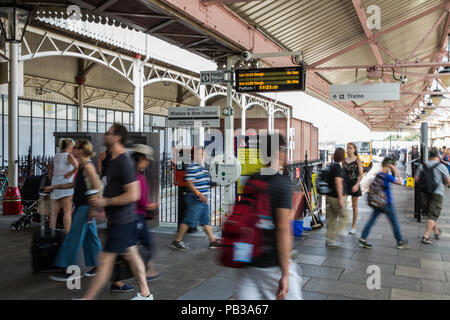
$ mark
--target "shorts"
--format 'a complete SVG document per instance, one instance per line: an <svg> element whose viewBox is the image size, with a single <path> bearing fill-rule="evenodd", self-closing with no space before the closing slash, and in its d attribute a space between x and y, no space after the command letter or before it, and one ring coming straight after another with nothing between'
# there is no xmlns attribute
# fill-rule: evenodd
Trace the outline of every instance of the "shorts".
<svg viewBox="0 0 450 320"><path fill-rule="evenodd" d="M359 187L357 191L353 193L352 190L353 186L356 184L357 180L355 181L347 181L346 186L347 184L347 190L346 194L349 196L356 197L360 197L362 196L361 187Z"/></svg>
<svg viewBox="0 0 450 320"><path fill-rule="evenodd" d="M55 189L51 191L50 197L51 199L56 200L69 196L71 196L75 193L73 188L71 189ZM52 177L51 185L58 185L65 184L73 182L73 175L71 178L67 179L63 176L56 176Z"/></svg>
<svg viewBox="0 0 450 320"><path fill-rule="evenodd" d="M126 224L109 224L107 232L107 238L104 250L105 252L121 254L124 254L129 247L134 247L137 243L137 234L136 230L137 226L137 221Z"/></svg>
<svg viewBox="0 0 450 320"><path fill-rule="evenodd" d="M208 204L195 199L193 196L187 195L185 201L186 205L186 209L184 219L183 217L182 223L191 227L196 227L198 222L202 226L206 225L210 225L210 213L209 209Z"/></svg>
<svg viewBox="0 0 450 320"><path fill-rule="evenodd" d="M426 215L430 220L437 221L440 215L442 208L443 204L443 200L444 198L440 195L436 194L433 194L429 195L425 195L426 211L425 210Z"/></svg>
<svg viewBox="0 0 450 320"><path fill-rule="evenodd" d="M237 300L276 300L276 293L281 275L281 270L279 266L267 268L248 267L237 269L236 282L237 287ZM285 300L303 300L301 288L303 281L301 275L300 267L291 261L289 267L289 290Z"/></svg>

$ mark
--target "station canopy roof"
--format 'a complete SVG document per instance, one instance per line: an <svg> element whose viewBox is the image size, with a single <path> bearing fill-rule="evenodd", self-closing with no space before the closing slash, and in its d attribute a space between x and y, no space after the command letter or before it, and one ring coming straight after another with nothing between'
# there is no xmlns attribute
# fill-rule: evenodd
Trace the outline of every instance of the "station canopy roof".
<svg viewBox="0 0 450 320"><path fill-rule="evenodd" d="M144 32L218 62L230 55L253 49L254 53L273 52L274 45L280 51L302 51L307 71L307 92L322 99L359 120L373 130L411 129L426 118L434 126L448 119L445 111L446 79L439 71L447 59L450 0L318 0L314 1L280 0L248 1L220 0L77 0L68 1L48 0L23 0L16 3L33 6L34 15L44 16L67 17L67 7L71 4L78 5L82 10L83 18L135 29ZM397 82L402 75L407 77L406 83L401 85L401 96L399 101L330 101L329 86L335 84ZM434 98L434 108L426 108L432 97L439 98L434 91L440 89L444 97L441 107ZM277 65L276 59L265 59L268 64ZM265 47L257 42L263 36ZM368 21L372 24L372 28L368 27ZM375 72L367 72L372 67ZM244 25L247 29L238 29ZM378 16L380 24L376 24Z"/></svg>

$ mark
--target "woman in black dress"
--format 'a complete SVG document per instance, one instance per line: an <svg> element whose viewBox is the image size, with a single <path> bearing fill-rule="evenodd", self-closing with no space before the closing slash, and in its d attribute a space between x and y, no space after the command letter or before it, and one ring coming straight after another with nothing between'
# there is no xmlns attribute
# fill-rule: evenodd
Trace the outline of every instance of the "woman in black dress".
<svg viewBox="0 0 450 320"><path fill-rule="evenodd" d="M343 168L345 172L346 176L346 182L347 192L346 194L352 196L353 219L352 223L352 227L349 233L354 234L356 233L356 229L358 214L358 199L362 194L360 187L360 183L363 177L363 165L358 155L356 145L353 143L347 143L347 156L343 162Z"/></svg>

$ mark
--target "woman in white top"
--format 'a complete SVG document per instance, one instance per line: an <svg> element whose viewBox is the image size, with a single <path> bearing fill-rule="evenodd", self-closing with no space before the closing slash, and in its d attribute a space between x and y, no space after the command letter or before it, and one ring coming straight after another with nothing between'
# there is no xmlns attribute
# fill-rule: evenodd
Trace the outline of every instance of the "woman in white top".
<svg viewBox="0 0 450 320"><path fill-rule="evenodd" d="M73 182L73 176L79 166L72 155L74 143L73 139L61 139L59 143L59 148L60 152L55 155L50 168L51 185L59 185ZM58 215L61 207L64 212L63 222L66 233L69 233L72 219L72 198L75 190L73 189L53 189L50 196L52 200L53 213L51 212L49 225L51 229L55 229Z"/></svg>

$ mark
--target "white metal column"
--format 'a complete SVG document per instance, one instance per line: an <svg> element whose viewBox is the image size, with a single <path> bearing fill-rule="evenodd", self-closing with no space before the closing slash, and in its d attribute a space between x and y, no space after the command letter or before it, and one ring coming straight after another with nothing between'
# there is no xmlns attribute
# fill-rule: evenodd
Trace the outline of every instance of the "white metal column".
<svg viewBox="0 0 450 320"><path fill-rule="evenodd" d="M244 94L242 97L242 104L241 121L241 135L245 135L246 129L246 114L247 102L247 98Z"/></svg>
<svg viewBox="0 0 450 320"><path fill-rule="evenodd" d="M286 127L286 137L287 151L287 155L288 161L291 161L291 149L290 140L291 142L290 135L290 124L291 120L290 113L292 111L288 110L286 117L287 122Z"/></svg>
<svg viewBox="0 0 450 320"><path fill-rule="evenodd" d="M87 131L87 127L86 130L83 130L84 112L84 86L83 84L79 84L78 89L78 104L79 110L78 131L80 132Z"/></svg>
<svg viewBox="0 0 450 320"><path fill-rule="evenodd" d="M143 97L144 93L143 82L143 65L140 60L141 56L136 54L133 63L133 82L134 86L133 107L134 112L133 115L133 130L136 132L143 132L143 110L144 112L143 103Z"/></svg>
<svg viewBox="0 0 450 320"><path fill-rule="evenodd" d="M268 117L268 134L274 133L273 132L273 116L274 118L273 109L273 104L271 103L269 104Z"/></svg>
<svg viewBox="0 0 450 320"><path fill-rule="evenodd" d="M18 99L19 85L24 85L19 83L19 63L18 63L20 43L9 43L10 49L9 75L8 98L8 172L8 187L18 187Z"/></svg>
<svg viewBox="0 0 450 320"><path fill-rule="evenodd" d="M200 146L204 147L205 133L205 128L203 127L198 127L200 128L195 128L194 133L195 134L194 141L194 145L196 146ZM205 97L206 99L206 87L203 85L199 86L200 103L200 107L204 107L206 104Z"/></svg>

